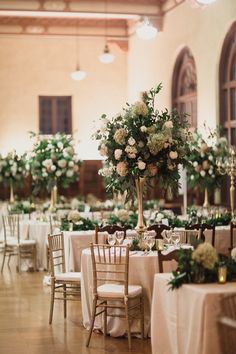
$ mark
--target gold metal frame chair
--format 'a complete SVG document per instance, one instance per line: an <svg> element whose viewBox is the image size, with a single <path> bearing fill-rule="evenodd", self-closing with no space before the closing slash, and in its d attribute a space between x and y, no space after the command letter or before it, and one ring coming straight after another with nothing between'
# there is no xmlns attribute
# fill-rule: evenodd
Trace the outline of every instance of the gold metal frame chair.
<svg viewBox="0 0 236 354"><path fill-rule="evenodd" d="M20 219L21 215L17 214L11 214L2 216L3 224L4 236L3 257L1 269L1 273L3 271L6 257L8 257L8 266L9 268L10 261L12 256L17 256L17 269L20 273L21 269L21 263L22 259L29 259L33 260L34 270L36 270L36 241L27 239L23 241L20 237Z"/></svg>
<svg viewBox="0 0 236 354"><path fill-rule="evenodd" d="M93 303L91 324L86 345L88 348L90 341L96 316L103 314L104 316L104 336L107 335L107 316L125 318L127 327L128 343L129 349L131 349L131 339L130 322L132 318L138 318L140 321L140 329L142 340L144 336L144 311L142 287L138 285L129 285L129 250L128 246L112 246L104 244L91 244L90 248L91 252L93 273ZM119 313L110 310L119 309Z"/></svg>
<svg viewBox="0 0 236 354"><path fill-rule="evenodd" d="M64 319L67 315L67 300L71 300L76 301L80 300L80 290L81 272L66 272L65 267L64 239L63 233L48 235L49 255L50 261L51 283L51 297L49 319L49 324L52 324L54 305L54 300L62 300L64 303Z"/></svg>
<svg viewBox="0 0 236 354"><path fill-rule="evenodd" d="M236 294L230 294L224 296L221 301L220 306L220 310L221 314L218 320L218 327L220 343L222 354L235 354L236 344Z"/></svg>

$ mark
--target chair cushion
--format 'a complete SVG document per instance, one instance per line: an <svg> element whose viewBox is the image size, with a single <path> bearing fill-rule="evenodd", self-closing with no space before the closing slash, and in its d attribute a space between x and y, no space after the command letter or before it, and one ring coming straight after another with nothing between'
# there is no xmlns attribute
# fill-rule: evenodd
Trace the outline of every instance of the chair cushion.
<svg viewBox="0 0 236 354"><path fill-rule="evenodd" d="M76 281L80 282L81 278L81 273L79 272L67 272L63 273L60 273L55 275L56 280L69 281Z"/></svg>
<svg viewBox="0 0 236 354"><path fill-rule="evenodd" d="M36 240L20 240L20 245L22 246L35 245L36 244Z"/></svg>
<svg viewBox="0 0 236 354"><path fill-rule="evenodd" d="M102 297L119 297L119 298L124 296L124 285L114 284L103 284L97 288L98 295ZM129 297L134 297L141 294L142 292L142 287L137 285L129 285L128 288L128 293Z"/></svg>

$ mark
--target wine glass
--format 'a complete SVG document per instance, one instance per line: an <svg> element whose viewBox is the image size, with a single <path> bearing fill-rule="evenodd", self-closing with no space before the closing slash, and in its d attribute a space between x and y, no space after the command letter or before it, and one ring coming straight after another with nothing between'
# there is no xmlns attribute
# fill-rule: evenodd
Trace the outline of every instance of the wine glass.
<svg viewBox="0 0 236 354"><path fill-rule="evenodd" d="M175 244L176 247L180 241L180 232L175 232L177 231L173 232L172 231L171 237L172 243Z"/></svg>
<svg viewBox="0 0 236 354"><path fill-rule="evenodd" d="M123 241L124 237L124 231L116 231L116 239L119 245L121 245Z"/></svg>
<svg viewBox="0 0 236 354"><path fill-rule="evenodd" d="M150 231L148 231L144 233L144 241L147 248L148 248L147 253L148 254L151 250L155 243L155 237L154 235L153 237L154 233Z"/></svg>
<svg viewBox="0 0 236 354"><path fill-rule="evenodd" d="M162 234L163 234L164 239L166 240L167 244L170 244L172 231L170 230L163 230Z"/></svg>
<svg viewBox="0 0 236 354"><path fill-rule="evenodd" d="M108 240L107 238L108 243L110 246L114 246L116 242L116 234L108 234Z"/></svg>

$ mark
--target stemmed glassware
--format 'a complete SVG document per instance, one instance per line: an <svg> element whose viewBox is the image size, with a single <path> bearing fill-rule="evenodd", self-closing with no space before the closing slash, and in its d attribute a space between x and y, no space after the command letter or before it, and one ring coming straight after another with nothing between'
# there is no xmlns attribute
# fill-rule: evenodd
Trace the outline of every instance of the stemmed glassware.
<svg viewBox="0 0 236 354"><path fill-rule="evenodd" d="M176 247L179 243L180 241L180 232L176 231L174 231L173 233L172 231L171 237L172 243L175 244Z"/></svg>
<svg viewBox="0 0 236 354"><path fill-rule="evenodd" d="M163 230L162 234L164 238L168 245L169 243L170 245L171 240L172 230Z"/></svg>
<svg viewBox="0 0 236 354"><path fill-rule="evenodd" d="M107 240L109 245L114 246L116 242L116 234L108 234L108 239Z"/></svg>
<svg viewBox="0 0 236 354"><path fill-rule="evenodd" d="M116 241L117 241L119 245L121 245L124 239L124 231L116 231Z"/></svg>
<svg viewBox="0 0 236 354"><path fill-rule="evenodd" d="M155 245L155 230L154 232L152 231L147 231L145 232L144 233L144 240L145 244L148 249L147 254L149 254L149 253L154 245Z"/></svg>

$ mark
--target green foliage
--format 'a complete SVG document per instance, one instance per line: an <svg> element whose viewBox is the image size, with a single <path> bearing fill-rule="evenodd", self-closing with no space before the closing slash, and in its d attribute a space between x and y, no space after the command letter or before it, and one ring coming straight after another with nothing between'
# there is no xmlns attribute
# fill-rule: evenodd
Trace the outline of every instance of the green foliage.
<svg viewBox="0 0 236 354"><path fill-rule="evenodd" d="M6 185L8 186L12 183L13 186L19 186L23 184L24 180L24 179L29 173L29 167L26 160L26 156L25 155L19 156L21 155L17 155L15 151L9 153L4 157L0 156L0 182L2 182Z"/></svg>
<svg viewBox="0 0 236 354"><path fill-rule="evenodd" d="M190 153L188 157L189 164L187 166L187 172L188 184L189 188L193 188L198 187L203 190L206 188L211 192L216 188L221 186L222 181L224 177L219 173L217 166L217 160L221 159L225 159L229 154L228 144L226 138L220 138L218 132L214 130L206 140L203 137L199 132L194 133L192 141L190 147Z"/></svg>
<svg viewBox="0 0 236 354"><path fill-rule="evenodd" d="M186 165L187 162L186 157L189 151L188 146L189 132L187 131L188 125L185 116L180 116L177 111L169 112L166 110L160 112L154 108L154 101L156 96L163 86L160 83L156 88L144 93L143 100L131 105L127 104L121 113L111 119L107 119L106 115L102 115L101 120L101 128L94 133L95 139L99 141L99 148L101 155L105 157L105 162L104 167L100 172L105 178L108 192L126 192L126 201L133 199L136 194L135 180L140 177L146 177L147 180L154 179L158 180L164 189L171 187L173 193L177 191L179 178L178 168L178 164Z"/></svg>
<svg viewBox="0 0 236 354"><path fill-rule="evenodd" d="M30 158L31 173L32 175L34 188L33 193L38 194L40 190L45 188L50 192L55 184L67 188L72 183L79 179L79 167L81 163L75 151L72 137L64 134L58 133L47 138L41 137L31 133L31 136L38 137L34 145Z"/></svg>
<svg viewBox="0 0 236 354"><path fill-rule="evenodd" d="M84 231L95 230L95 226L98 224L97 221L92 220L87 218L82 218L77 222L72 223L73 225L73 231ZM64 231L69 231L70 229L70 223L68 219L67 218L63 218L61 224L61 230Z"/></svg>

